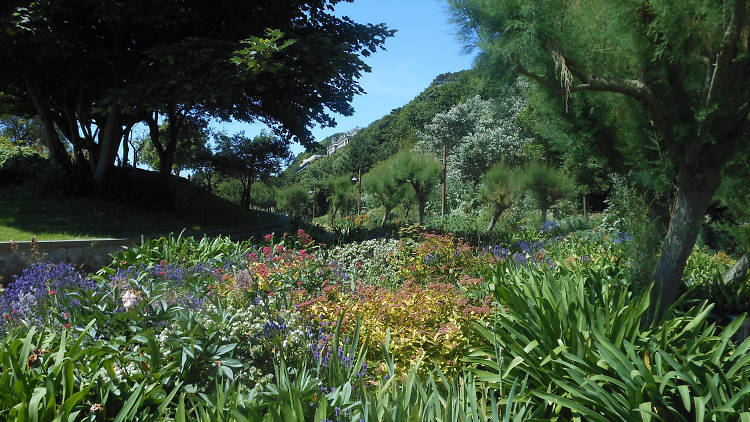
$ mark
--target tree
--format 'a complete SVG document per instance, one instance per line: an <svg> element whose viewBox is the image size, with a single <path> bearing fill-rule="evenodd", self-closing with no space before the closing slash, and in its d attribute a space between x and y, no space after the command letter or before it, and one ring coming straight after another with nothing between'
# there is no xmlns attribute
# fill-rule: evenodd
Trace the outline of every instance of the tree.
<svg viewBox="0 0 750 422"><path fill-rule="evenodd" d="M188 161L186 165L186 168L194 170L196 175L201 175L201 177L205 179L205 184L207 189L210 194L213 194L214 185L212 180L218 169L221 165L219 162L219 157L212 150L209 144L205 144L198 147Z"/></svg>
<svg viewBox="0 0 750 422"><path fill-rule="evenodd" d="M349 175L343 174L345 175L331 176L327 179L327 188L330 194L330 215L332 227L335 224L335 219L337 212L349 209L355 203L354 198L354 194L352 188L352 182Z"/></svg>
<svg viewBox="0 0 750 422"><path fill-rule="evenodd" d="M473 183L479 182L482 176L495 162L502 161L513 164L521 164L524 160L525 145L531 140L524 132L516 118L526 104L517 89L508 89L508 94L500 104L495 104L491 101L476 96L465 102L457 104L447 111L436 114L428 124L418 134L420 140L417 146L418 150L440 155L444 146L448 149L447 170L449 179Z"/></svg>
<svg viewBox="0 0 750 422"><path fill-rule="evenodd" d="M236 178L240 181L242 188L240 203L241 207L248 208L250 204L251 192L251 186L256 180L267 178L276 174L280 171L283 164L290 162L291 156L288 143L264 130L257 136L253 138L245 137L243 132L231 136L224 134L216 135L218 161L220 165L218 169L221 173Z"/></svg>
<svg viewBox="0 0 750 422"><path fill-rule="evenodd" d="M424 218L425 208L428 196L432 190L440 181L441 167L440 163L434 156L410 151L403 151L395 156L393 160L393 173L396 180L400 183L408 183L413 189L418 208L419 218L419 224L423 224Z"/></svg>
<svg viewBox="0 0 750 422"><path fill-rule="evenodd" d="M19 116L9 115L4 116L0 116L0 136L5 136L12 142L18 144L23 144L29 146L42 143L42 129L39 120L35 118L27 118Z"/></svg>
<svg viewBox="0 0 750 422"><path fill-rule="evenodd" d="M547 221L547 212L556 202L569 196L574 191L574 183L572 179L563 172L542 162L533 162L524 170L523 177L523 188L530 192L541 212L542 223Z"/></svg>
<svg viewBox="0 0 750 422"><path fill-rule="evenodd" d="M517 170L513 169L502 163L497 163L483 176L482 197L486 205L490 212L491 220L487 229L488 233L492 231L502 213L507 209L511 207L518 198L521 192L521 185L517 176Z"/></svg>
<svg viewBox="0 0 750 422"><path fill-rule="evenodd" d="M356 79L371 69L360 58L376 51L393 32L382 25L365 25L331 15L337 0L311 1L298 0L245 2L240 6L234 1L190 2L167 0L158 4L141 0L103 4L82 0L13 0L0 6L0 56L4 65L0 70L0 92L12 98L18 115L34 114L40 119L52 162L61 169L69 169L71 161L64 148L66 142L73 146L75 163L87 163L97 184L103 186L124 135L133 124L143 120L158 129L160 116L167 119L174 131L179 131L179 118L191 114L210 115L216 118L266 122L286 141L296 138L305 145L313 140L309 128L312 124L335 125L329 112L351 115L353 95L363 92ZM171 169L170 142L163 146L163 168Z"/></svg>
<svg viewBox="0 0 750 422"><path fill-rule="evenodd" d="M174 172L178 177L181 170L188 168L199 152L205 156L201 157L206 159L205 152L209 134L208 122L199 116L184 116L179 123L179 129L175 130L168 121L156 130L150 129L147 143L140 156L140 163L159 171L162 176L166 177ZM165 148L160 139L168 141Z"/></svg>
<svg viewBox="0 0 750 422"><path fill-rule="evenodd" d="M276 190L273 185L268 184L262 181L256 181L251 188L251 203L255 206L269 210L275 206L276 204L275 198Z"/></svg>
<svg viewBox="0 0 750 422"><path fill-rule="evenodd" d="M382 228L388 218L392 210L402 202L405 196L407 185L398 182L394 176L392 161L385 161L374 166L368 173L363 176L362 184L364 189L371 194L380 204L384 209L384 214L380 224Z"/></svg>
<svg viewBox="0 0 750 422"><path fill-rule="evenodd" d="M694 0L677 3L664 0L645 2L616 2L600 1L582 2L450 0L454 16L475 45L483 49L485 62L515 71L568 101L575 101L576 96L625 97L644 117L654 138L642 140L656 142L674 167L677 192L667 234L653 273L656 285L652 315L658 319L678 295L686 262L697 238L701 222L721 180L721 172L728 160L738 153L750 135L750 39L747 35L750 25L747 15L748 0L734 0L721 7L708 0Z"/></svg>
<svg viewBox="0 0 750 422"><path fill-rule="evenodd" d="M298 223L302 218L310 204L310 197L307 189L303 186L299 184L294 184L276 191L276 199L277 205L280 210L284 211L289 215L293 222Z"/></svg>

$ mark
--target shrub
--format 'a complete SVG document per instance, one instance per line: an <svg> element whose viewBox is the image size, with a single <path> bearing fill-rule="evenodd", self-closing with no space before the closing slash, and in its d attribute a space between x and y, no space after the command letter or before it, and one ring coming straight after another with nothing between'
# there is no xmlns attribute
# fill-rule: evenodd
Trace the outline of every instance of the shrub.
<svg viewBox="0 0 750 422"><path fill-rule="evenodd" d="M471 321L484 321L492 312L489 300L470 301L454 285L443 283L431 283L423 286L407 281L403 286L395 290L370 286L364 286L351 293L346 293L333 286L325 287L322 294L299 304L299 309L319 323L335 324L343 315L343 332L351 334L359 315L362 329L366 334L367 357L371 361L381 362L384 357L380 346L390 334L391 348L399 374L405 374L409 367L420 357L428 357L444 370L455 372L461 369L460 359L467 353L469 346L478 340L471 326Z"/></svg>

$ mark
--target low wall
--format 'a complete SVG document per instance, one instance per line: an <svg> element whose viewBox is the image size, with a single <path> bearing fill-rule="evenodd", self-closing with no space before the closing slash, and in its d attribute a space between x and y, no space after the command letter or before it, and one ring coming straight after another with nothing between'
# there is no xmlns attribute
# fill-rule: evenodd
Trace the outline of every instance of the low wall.
<svg viewBox="0 0 750 422"><path fill-rule="evenodd" d="M19 274L32 263L44 261L56 263L61 262L66 262L89 271L95 270L111 262L110 254L124 247L137 243L136 239L95 239L91 240L38 241L0 242L0 284L5 285L13 280L13 275Z"/></svg>
<svg viewBox="0 0 750 422"><path fill-rule="evenodd" d="M124 247L140 243L140 238L127 238L125 239L93 239L83 240L37 241L0 242L0 286L4 286L13 281L13 276L19 274L32 263L45 261L54 263L65 262L88 271L95 271L111 262L110 254ZM214 237L221 236L227 236L236 241L246 240L276 231L289 230L289 221L284 217L266 225L242 228L221 230L205 233L189 233L195 237L204 236Z"/></svg>

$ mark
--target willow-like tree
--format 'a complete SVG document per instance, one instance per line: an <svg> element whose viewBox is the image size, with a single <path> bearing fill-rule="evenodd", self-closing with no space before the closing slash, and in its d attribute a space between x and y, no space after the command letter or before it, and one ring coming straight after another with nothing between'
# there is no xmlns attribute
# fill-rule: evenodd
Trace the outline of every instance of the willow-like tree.
<svg viewBox="0 0 750 422"><path fill-rule="evenodd" d="M467 39L485 53L482 60L485 64L513 70L553 92L568 102L581 95L626 97L643 115L653 139L642 139L637 148L654 141L674 167L677 193L665 241L653 273L656 284L652 311L657 318L676 300L687 259L694 246L702 220L720 182L724 165L738 152L750 136L750 25L747 14L748 0L733 0L722 3L712 0L591 1L505 0L450 0L456 22L462 25Z"/></svg>
<svg viewBox="0 0 750 422"><path fill-rule="evenodd" d="M374 166L367 174L363 176L363 188L368 192L377 200L384 209L384 214L380 224L382 228L393 209L397 207L404 199L408 186L395 179L393 172L393 163L390 161L385 161Z"/></svg>
<svg viewBox="0 0 750 422"><path fill-rule="evenodd" d="M393 157L393 173L396 180L400 183L408 183L412 187L417 204L419 217L419 224L423 223L426 205L428 196L433 188L441 181L441 166L439 161L434 156L410 151L404 151Z"/></svg>
<svg viewBox="0 0 750 422"><path fill-rule="evenodd" d="M522 184L517 175L517 171L502 163L498 163L489 169L483 178L483 183L481 193L486 206L490 212L491 219L487 229L488 233L492 231L502 213L513 205L518 198L521 192Z"/></svg>

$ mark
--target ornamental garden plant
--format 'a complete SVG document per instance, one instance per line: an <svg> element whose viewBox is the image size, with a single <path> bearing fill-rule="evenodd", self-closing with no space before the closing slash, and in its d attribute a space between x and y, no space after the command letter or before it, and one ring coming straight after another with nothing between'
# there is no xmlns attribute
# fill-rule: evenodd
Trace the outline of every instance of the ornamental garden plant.
<svg viewBox="0 0 750 422"><path fill-rule="evenodd" d="M38 263L8 285L0 300L2 316L0 414L4 419L49 420L383 420L395 415L404 420L450 420L453 414L480 420L532 419L633 420L649 417L666 420L734 420L750 417L748 352L750 340L732 340L744 317L727 322L714 312L715 277L734 263L726 254L695 251L685 276L690 289L684 302L659 324L645 324L643 317L652 290L630 282L629 235L615 228L562 233L559 222L549 221L540 227L518 230L508 243L472 246L456 236L405 229L403 238L365 241L332 247L314 241L306 232L270 234L258 243L172 237L153 240L115 254L111 264L90 275L64 264ZM747 304L747 289L737 290L733 313Z"/></svg>

